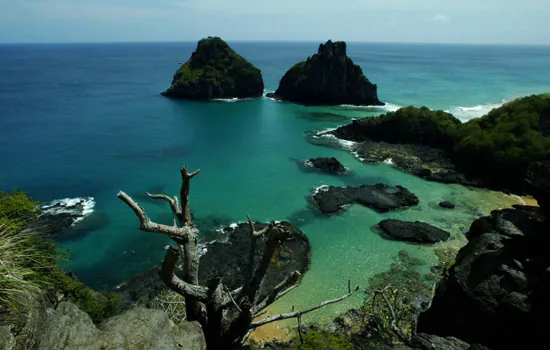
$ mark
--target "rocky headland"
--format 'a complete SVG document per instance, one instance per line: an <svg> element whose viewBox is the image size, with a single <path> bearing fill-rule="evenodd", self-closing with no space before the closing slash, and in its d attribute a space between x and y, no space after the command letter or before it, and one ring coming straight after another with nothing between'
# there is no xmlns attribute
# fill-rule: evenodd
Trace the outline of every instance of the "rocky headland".
<svg viewBox="0 0 550 350"><path fill-rule="evenodd" d="M369 117L356 120L329 133L341 139L357 142L353 149L362 160L369 162L379 162L390 158L398 168L429 180L447 183L456 183L473 186L484 187L511 192L525 193L527 189L524 180L529 164L550 159L550 94L540 94L517 99L491 111L485 116L462 123L449 113L431 110L427 108L408 107L376 117Z"/></svg>
<svg viewBox="0 0 550 350"><path fill-rule="evenodd" d="M319 45L318 53L295 65L284 75L277 90L267 96L275 99L308 105L337 105L341 104L360 105L384 105L378 98L376 85L371 83L364 75L362 69L347 56L346 42L333 42L329 40L324 44Z"/></svg>
<svg viewBox="0 0 550 350"><path fill-rule="evenodd" d="M341 211L345 205L354 204L359 204L375 210L379 212L387 212L391 210L407 208L412 206L416 206L419 202L418 197L407 189L401 186L392 187L385 184L378 184L374 185L365 185L354 187L343 187L327 186L319 188L313 196L313 199L320 211L327 214L334 213Z"/></svg>
<svg viewBox="0 0 550 350"><path fill-rule="evenodd" d="M208 37L199 41L196 49L190 58L175 74L170 88L161 94L167 97L179 99L205 100L235 98L255 98L263 96L264 86L261 71L244 58L235 52L227 43L218 37Z"/></svg>

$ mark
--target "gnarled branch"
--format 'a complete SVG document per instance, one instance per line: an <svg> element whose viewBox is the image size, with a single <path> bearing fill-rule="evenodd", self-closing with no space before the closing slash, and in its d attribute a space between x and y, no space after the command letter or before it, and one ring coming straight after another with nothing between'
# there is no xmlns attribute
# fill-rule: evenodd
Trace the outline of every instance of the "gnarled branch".
<svg viewBox="0 0 550 350"><path fill-rule="evenodd" d="M183 226L191 223L191 216L189 200L190 180L200 172L200 169L197 170L189 174L187 166L186 165L181 169L182 183L180 192L180 196L182 212L182 220L180 224Z"/></svg>
<svg viewBox="0 0 550 350"><path fill-rule="evenodd" d="M168 246L167 251L159 273L163 281L169 288L182 295L186 296L190 296L202 302L206 302L210 299L212 294L208 288L187 283L176 276L174 272L179 257L179 253L177 249L171 246Z"/></svg>
<svg viewBox="0 0 550 350"><path fill-rule="evenodd" d="M301 317L303 315L321 308L331 304L337 303L342 301L352 296L360 287L356 287L353 291L341 297L336 299L323 302L311 308L299 311L291 312L291 313L275 315L258 321L250 323L250 329L254 329L267 324L278 321L286 319Z"/></svg>
<svg viewBox="0 0 550 350"><path fill-rule="evenodd" d="M400 330L396 323L397 319L395 311L393 307L388 299L385 294L392 287L388 286L381 290L374 291L373 302L372 306L374 310L375 300L377 295L381 295L384 301L390 312L391 316L391 320L390 325L391 329L396 335L404 344L411 345L410 341ZM395 295L394 302L395 304L397 299L397 295ZM394 293L397 293L397 289Z"/></svg>
<svg viewBox="0 0 550 350"><path fill-rule="evenodd" d="M152 222L147 216L143 208L129 196L125 192L121 191L117 195L117 197L126 203L134 212L140 221L140 230L147 232L158 233L179 238L186 241L197 234L197 229L191 226L176 227Z"/></svg>
<svg viewBox="0 0 550 350"><path fill-rule="evenodd" d="M155 199L164 200L168 202L170 206L173 213L180 219L180 217L182 213L181 208L179 205L178 199L177 197L171 198L167 195L163 194L153 194L146 192L146 193L151 199Z"/></svg>
<svg viewBox="0 0 550 350"><path fill-rule="evenodd" d="M294 271L284 280L273 288L269 295L260 303L253 308L253 312L256 314L261 311L286 294L299 285L297 283L301 275L299 271Z"/></svg>

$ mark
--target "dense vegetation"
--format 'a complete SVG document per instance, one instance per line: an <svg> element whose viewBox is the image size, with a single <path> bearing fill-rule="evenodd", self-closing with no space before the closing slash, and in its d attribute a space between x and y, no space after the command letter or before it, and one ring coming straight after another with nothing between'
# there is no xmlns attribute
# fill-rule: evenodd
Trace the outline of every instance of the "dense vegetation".
<svg viewBox="0 0 550 350"><path fill-rule="evenodd" d="M60 269L57 263L58 259L66 259L67 253L56 251L56 243L38 236L28 226L38 214L36 201L32 201L25 193L16 190L10 193L0 191L0 312L2 313L19 308L18 301L22 294L29 293L35 294L48 291L62 296L63 300L69 301L79 306L83 311L87 312L94 321L98 322L111 315L116 311L116 297L112 295L106 295L87 288L84 284Z"/></svg>
<svg viewBox="0 0 550 350"><path fill-rule="evenodd" d="M491 187L515 190L522 188L528 165L533 162L550 159L550 94L541 94L517 99L491 111L486 115L463 124L450 114L442 111L434 111L427 108L406 107L376 118L363 118L335 131L335 136L356 141L372 140L393 143L406 143L426 145L445 149L462 172L468 175L480 178Z"/></svg>
<svg viewBox="0 0 550 350"><path fill-rule="evenodd" d="M176 72L171 87L163 94L169 97L194 99L258 97L262 95L264 87L261 71L244 58L236 53L226 42L217 37L209 37L199 41L197 48L188 61Z"/></svg>

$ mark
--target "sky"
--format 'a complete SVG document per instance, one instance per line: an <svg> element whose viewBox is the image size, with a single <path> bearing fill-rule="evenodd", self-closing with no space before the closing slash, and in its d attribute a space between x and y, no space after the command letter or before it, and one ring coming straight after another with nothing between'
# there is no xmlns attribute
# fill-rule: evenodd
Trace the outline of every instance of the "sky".
<svg viewBox="0 0 550 350"><path fill-rule="evenodd" d="M550 44L550 0L301 0L277 0L273 1L251 0L0 0L0 42L58 42L195 41L206 36L219 36L226 40L273 41L324 41L328 39L364 42L482 43L501 44Z"/></svg>

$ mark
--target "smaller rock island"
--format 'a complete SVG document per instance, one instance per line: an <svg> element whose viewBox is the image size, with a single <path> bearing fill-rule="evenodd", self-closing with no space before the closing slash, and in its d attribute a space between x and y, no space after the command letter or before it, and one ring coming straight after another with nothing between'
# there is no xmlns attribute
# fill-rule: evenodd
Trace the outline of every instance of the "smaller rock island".
<svg viewBox="0 0 550 350"><path fill-rule="evenodd" d="M170 98L200 100L235 98L254 98L263 96L264 84L261 71L237 53L224 41L218 37L209 37L200 40L195 51L190 58L174 75L171 87L161 94Z"/></svg>
<svg viewBox="0 0 550 350"><path fill-rule="evenodd" d="M319 46L318 53L295 65L284 75L277 90L266 96L280 100L309 105L337 105L341 104L360 105L385 105L378 98L376 85L371 83L364 75L360 66L354 64L352 60L346 54L347 47L345 41L333 42L329 40Z"/></svg>

